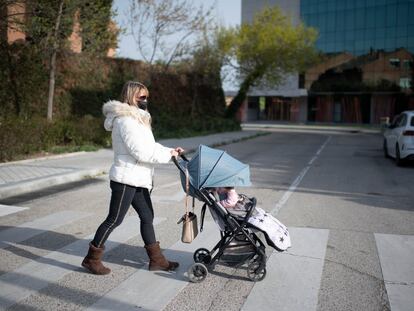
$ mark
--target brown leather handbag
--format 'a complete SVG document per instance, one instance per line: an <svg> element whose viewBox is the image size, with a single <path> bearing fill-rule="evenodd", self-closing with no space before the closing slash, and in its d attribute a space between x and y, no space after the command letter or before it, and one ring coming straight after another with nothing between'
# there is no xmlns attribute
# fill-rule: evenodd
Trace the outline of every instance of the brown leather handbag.
<svg viewBox="0 0 414 311"><path fill-rule="evenodd" d="M197 216L194 212L194 203L193 206L193 211L189 212L188 205L189 180L188 171L186 168L186 198L185 202L186 212L180 219L177 223L178 224L183 223L182 231L182 235L181 239L183 243L190 243L195 239L198 234L198 231Z"/></svg>

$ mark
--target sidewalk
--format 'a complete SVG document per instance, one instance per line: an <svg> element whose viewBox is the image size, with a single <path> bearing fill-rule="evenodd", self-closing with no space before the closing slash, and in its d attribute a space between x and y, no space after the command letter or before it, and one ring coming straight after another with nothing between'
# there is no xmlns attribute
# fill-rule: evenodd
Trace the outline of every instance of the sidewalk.
<svg viewBox="0 0 414 311"><path fill-rule="evenodd" d="M103 174L107 174L112 163L113 157L113 151L110 149L102 149L95 152L80 152L19 161L0 164L0 200L10 197L40 190L49 187L82 180L86 178L91 178ZM212 147L230 143L257 136L259 132L257 131L246 130L235 132L228 132L210 135L179 139L175 139L159 140L161 144L171 147L181 146L188 152L194 151L201 143Z"/></svg>

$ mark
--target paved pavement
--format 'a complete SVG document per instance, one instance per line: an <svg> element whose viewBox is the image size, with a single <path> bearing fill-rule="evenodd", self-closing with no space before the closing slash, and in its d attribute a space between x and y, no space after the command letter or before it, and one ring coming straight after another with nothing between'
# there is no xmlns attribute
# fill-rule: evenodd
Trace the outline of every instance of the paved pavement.
<svg viewBox="0 0 414 311"><path fill-rule="evenodd" d="M95 152L80 152L39 158L5 163L0 163L0 199L4 199L10 197L36 191L42 189L67 183L80 181L80 180L108 173L110 167L112 163L113 153L112 149L102 149ZM163 145L172 147L179 146L190 152L194 150L200 144L211 146L216 146L230 143L257 136L260 132L253 130L246 130L242 131L230 132L188 138L160 140Z"/></svg>

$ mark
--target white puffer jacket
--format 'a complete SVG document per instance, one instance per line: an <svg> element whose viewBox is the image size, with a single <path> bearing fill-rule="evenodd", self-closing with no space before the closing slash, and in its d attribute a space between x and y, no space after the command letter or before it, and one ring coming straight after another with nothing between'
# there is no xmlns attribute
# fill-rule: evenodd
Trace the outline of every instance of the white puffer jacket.
<svg viewBox="0 0 414 311"><path fill-rule="evenodd" d="M103 113L106 117L104 126L107 131L112 131L112 144L114 152L114 161L109 174L110 180L137 187L152 189L153 163L167 163L171 158L171 148L164 147L160 144L155 142L151 128L144 123L150 119L150 114L143 110L118 101L109 101L103 105Z"/></svg>

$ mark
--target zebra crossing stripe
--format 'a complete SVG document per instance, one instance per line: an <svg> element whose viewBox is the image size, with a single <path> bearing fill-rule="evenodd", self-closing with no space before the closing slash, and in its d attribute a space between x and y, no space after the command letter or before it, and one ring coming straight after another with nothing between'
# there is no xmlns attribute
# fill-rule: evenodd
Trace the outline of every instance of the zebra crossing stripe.
<svg viewBox="0 0 414 311"><path fill-rule="evenodd" d="M154 190L156 191L160 189L168 188L176 186L181 184L181 182L180 181L177 181L173 182L165 184L159 185L155 185L155 186Z"/></svg>
<svg viewBox="0 0 414 311"><path fill-rule="evenodd" d="M26 207L21 207L8 205L4 205L0 204L0 217L11 214L25 210L29 209Z"/></svg>
<svg viewBox="0 0 414 311"><path fill-rule="evenodd" d="M0 231L0 249L7 247L9 243L18 243L22 241L26 240L44 232L52 230L61 226L75 221L90 215L89 213L73 211L62 211L42 217L30 222L28 222L12 228Z"/></svg>
<svg viewBox="0 0 414 311"><path fill-rule="evenodd" d="M57 281L69 273L79 268L80 264L88 249L88 245L93 236L92 234L84 239L74 242L35 261L30 262L11 272L6 273L0 276L0 310L3 310L15 304L52 283ZM110 236L110 240L105 243L106 251L108 251L139 234L139 232L137 224L138 220L137 216L128 216L124 221L121 226L115 229ZM154 218L154 226L165 220L165 218Z"/></svg>
<svg viewBox="0 0 414 311"><path fill-rule="evenodd" d="M413 263L414 253L414 235L408 235L374 234L376 242L385 285L387 292L390 305L392 311L409 311L413 310L414 302L414 267Z"/></svg>
<svg viewBox="0 0 414 311"><path fill-rule="evenodd" d="M327 244L328 240L329 230L323 229L295 228L289 228L292 241L292 247L287 252L281 253L274 251L268 260L266 268L268 273L265 279L255 284L242 309L243 311L258 310L265 311L278 309L278 311L287 310L292 311L313 310L317 310L318 296Z"/></svg>
<svg viewBox="0 0 414 311"><path fill-rule="evenodd" d="M184 199L185 195L185 193L184 192L180 190L180 191L172 195L168 196L161 196L153 195L152 198L153 202L161 203L164 202L178 202Z"/></svg>
<svg viewBox="0 0 414 311"><path fill-rule="evenodd" d="M155 272L144 270L139 270L118 286L109 292L89 308L88 311L107 310L115 310L119 311L134 310L162 310L188 283L186 272L193 262L193 254L196 249L201 247L211 249L220 239L218 228L214 222L206 222L202 233L190 244L185 244L179 241L170 248L164 251L165 256L171 260L180 262L180 266L174 273L162 272Z"/></svg>

